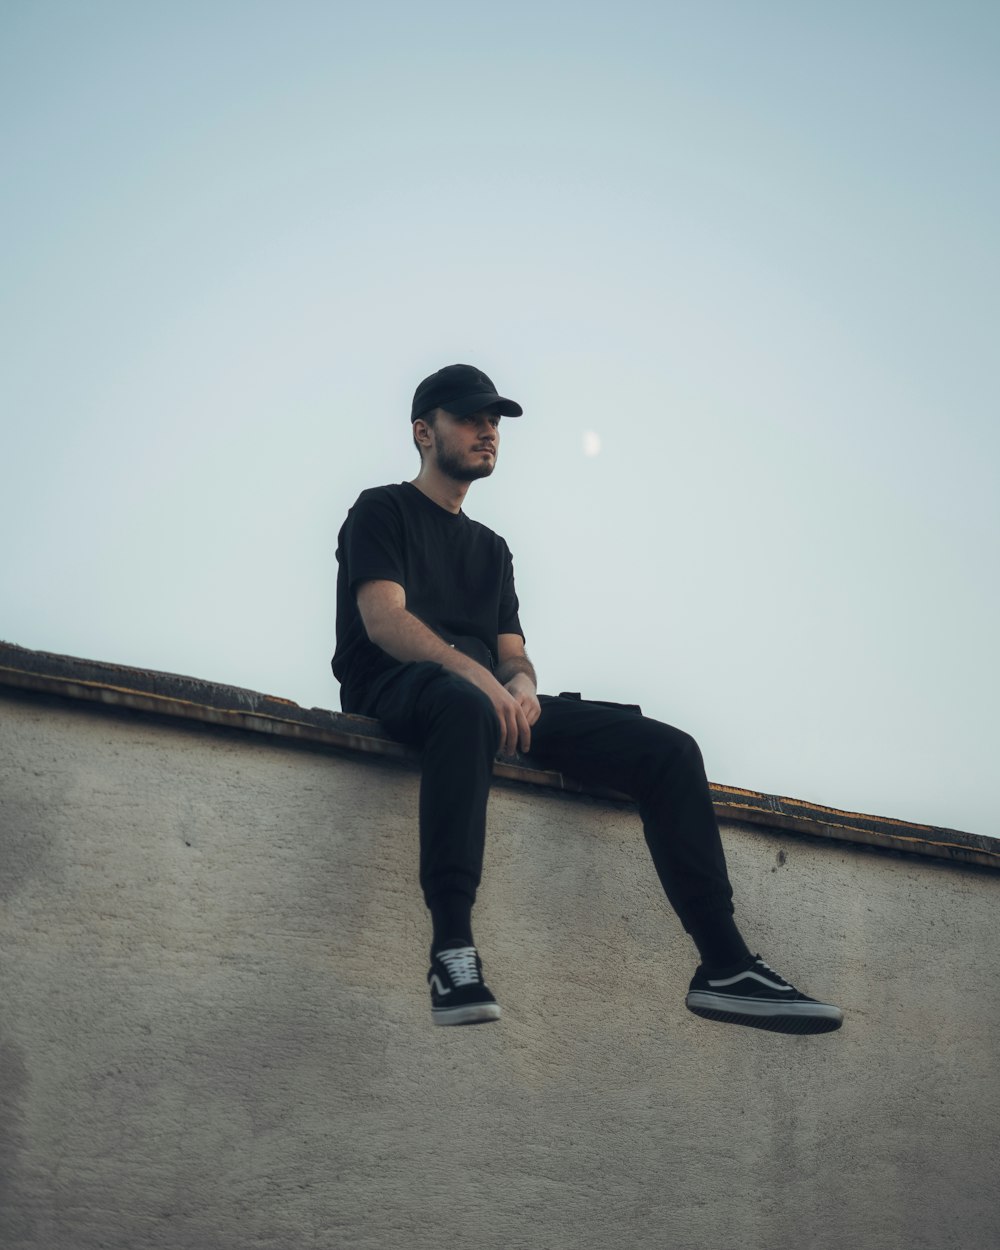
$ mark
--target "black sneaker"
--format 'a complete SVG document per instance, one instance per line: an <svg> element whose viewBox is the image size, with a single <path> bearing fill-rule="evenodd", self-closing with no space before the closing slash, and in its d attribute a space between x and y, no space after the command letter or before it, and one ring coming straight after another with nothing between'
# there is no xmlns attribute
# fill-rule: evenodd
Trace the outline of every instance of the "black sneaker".
<svg viewBox="0 0 1000 1250"><path fill-rule="evenodd" d="M785 1033L804 1034L822 1033L839 1029L843 1020L843 1012L835 1006L817 1001L802 994L769 967L759 956L750 956L731 968L709 974L699 965L690 985L685 1004L694 1013L705 1018Z"/></svg>
<svg viewBox="0 0 1000 1250"><path fill-rule="evenodd" d="M483 980L482 963L474 946L467 945L431 951L431 966L427 977L431 993L432 1017L435 1025L459 1025L483 1023L500 1019L500 1007Z"/></svg>

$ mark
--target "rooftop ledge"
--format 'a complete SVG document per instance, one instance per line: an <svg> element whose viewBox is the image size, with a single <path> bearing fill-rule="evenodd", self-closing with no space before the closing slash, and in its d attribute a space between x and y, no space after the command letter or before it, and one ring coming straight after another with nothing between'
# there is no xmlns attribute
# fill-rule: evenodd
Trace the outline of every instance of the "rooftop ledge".
<svg viewBox="0 0 1000 1250"><path fill-rule="evenodd" d="M0 691L14 690L135 712L272 735L288 741L345 751L416 760L417 753L386 736L378 720L316 708L304 709L292 701L254 691L181 676L31 650L0 641ZM969 833L840 810L735 787L713 784L711 790L719 820L786 831L792 834L987 868L1000 872L1000 841ZM518 758L496 761L493 774L510 782L626 801L626 797L607 790L582 785L556 772L544 770Z"/></svg>

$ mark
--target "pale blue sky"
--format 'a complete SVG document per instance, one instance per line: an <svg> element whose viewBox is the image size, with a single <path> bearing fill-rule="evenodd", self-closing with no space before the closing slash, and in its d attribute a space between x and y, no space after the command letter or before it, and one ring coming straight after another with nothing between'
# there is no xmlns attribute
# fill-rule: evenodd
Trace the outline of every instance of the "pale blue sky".
<svg viewBox="0 0 1000 1250"><path fill-rule="evenodd" d="M331 673L336 529L361 488L414 475L407 409L415 382L444 363L471 361L526 407L524 420L505 422L498 472L471 492L466 511L505 534L513 550L528 644L545 688L628 700L697 734L713 780L864 811L1000 835L992 797L998 752L1000 507L997 403L1000 8L991 3L675 3L643 4L36 3L0 6L0 134L5 178L0 293L4 471L0 637L37 648L247 685L312 706L339 706ZM600 455L584 455L585 433L600 435Z"/></svg>

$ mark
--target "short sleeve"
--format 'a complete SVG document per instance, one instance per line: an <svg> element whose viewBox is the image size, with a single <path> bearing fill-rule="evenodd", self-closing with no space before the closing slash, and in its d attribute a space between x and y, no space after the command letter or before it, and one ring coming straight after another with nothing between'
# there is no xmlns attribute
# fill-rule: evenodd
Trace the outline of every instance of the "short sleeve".
<svg viewBox="0 0 1000 1250"><path fill-rule="evenodd" d="M498 634L517 634L524 638L524 632L519 620L519 603L515 587L512 554L504 542L503 575L498 616Z"/></svg>
<svg viewBox="0 0 1000 1250"><path fill-rule="evenodd" d="M352 593L359 583L370 580L390 580L406 588L406 574L402 517L391 499L383 494L362 494L349 513L341 539L341 549L337 554L346 568L349 588Z"/></svg>

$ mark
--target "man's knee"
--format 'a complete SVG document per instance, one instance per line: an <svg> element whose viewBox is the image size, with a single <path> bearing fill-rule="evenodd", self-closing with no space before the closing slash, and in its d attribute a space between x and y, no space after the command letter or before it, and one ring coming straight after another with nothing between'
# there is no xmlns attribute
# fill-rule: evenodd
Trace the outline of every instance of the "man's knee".
<svg viewBox="0 0 1000 1250"><path fill-rule="evenodd" d="M649 746L660 764L671 772L704 773L704 763L700 748L694 737L687 732L657 721L644 718L646 732Z"/></svg>
<svg viewBox="0 0 1000 1250"><path fill-rule="evenodd" d="M456 674L443 672L434 680L432 696L433 702L432 727L438 730L460 735L466 735L472 740L478 742L483 740L492 745L493 754L499 747L501 732L499 720L490 700L484 692Z"/></svg>

